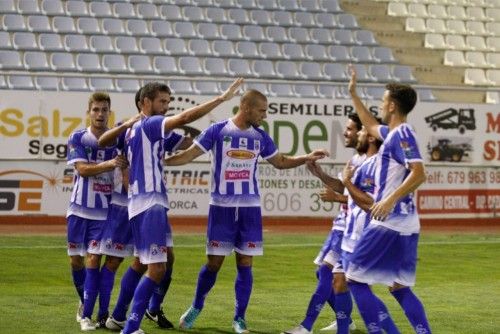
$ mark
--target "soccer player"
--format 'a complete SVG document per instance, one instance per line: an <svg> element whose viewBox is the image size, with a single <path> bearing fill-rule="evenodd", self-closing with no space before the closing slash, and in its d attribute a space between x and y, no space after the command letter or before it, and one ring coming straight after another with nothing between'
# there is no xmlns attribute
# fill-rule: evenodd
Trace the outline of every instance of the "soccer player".
<svg viewBox="0 0 500 334"><path fill-rule="evenodd" d="M132 309L122 332L124 334L142 334L143 332L139 327L155 289L158 289L165 275L168 248L173 246L170 226L167 219L168 202L166 186L164 180L163 166L164 152L162 142L170 135L172 130L202 117L225 101L231 99L236 93L243 80L241 78L234 81L230 87L221 95L207 102L170 117L164 117L170 101L170 90L168 86L155 82L146 84L142 89L140 98L143 117L137 121L135 117L119 126L108 131L106 140L114 141L122 133L126 131L125 139L128 159L130 163L129 178L129 193L128 211L135 246L141 266L147 266L146 275L141 279L134 292Z"/></svg>
<svg viewBox="0 0 500 334"><path fill-rule="evenodd" d="M320 311L327 300L337 315L338 321L334 321L331 325L327 326L324 330L335 330L346 322L348 327L355 329L355 326L350 318L350 312L348 318L342 317L340 321L338 314L348 307L352 308L352 303L351 298L348 292L336 295L333 289L332 284L334 280L333 270L341 255L341 245L346 225L346 219L348 211L347 200L347 192L341 180L341 174L336 178L332 177L327 174L316 164L309 164L308 162L307 167L312 173L322 180L325 185L333 192L335 201L340 202L341 204L339 213L333 222L332 229L317 257L314 261L319 267L317 272L318 276L318 281L316 290L312 296L306 312L306 316L300 325L284 332L294 334L311 333L313 325L319 315ZM344 131L344 143L345 147L356 149L357 153L351 158L349 163L355 168L361 164L366 158L366 146L358 145L358 133L362 127L361 121L355 113L348 116Z"/></svg>
<svg viewBox="0 0 500 334"><path fill-rule="evenodd" d="M136 287L146 268L139 263L134 261L122 279L122 287L113 314L109 316L108 309L116 271L125 257L133 255L133 245L132 234L127 211L128 170L115 169L114 188L111 198L111 203L108 215L107 223L104 229L101 242L101 253L107 255L105 262L101 270L101 280L99 292L99 302L98 325L113 330L122 330L126 321L126 313ZM161 308L161 304L170 284L173 261L173 250L169 247L167 254L166 273L158 289L156 289L150 301L150 306L146 313L147 317L158 323L161 328L173 328L173 324L168 320ZM185 149L191 145L192 139L173 132L164 142L164 151L172 152L178 149ZM117 145L118 155L124 151L125 132L118 138ZM139 113L141 112L140 105L140 96L141 88L135 94L135 104ZM140 120L137 116L134 120Z"/></svg>
<svg viewBox="0 0 500 334"><path fill-rule="evenodd" d="M387 285L402 308L416 333L423 334L431 333L423 305L410 288L415 284L415 278L417 255L417 248L420 226L413 193L426 179L424 167L417 143L414 130L406 121L409 113L415 106L417 99L416 91L409 85L394 83L387 84L380 108L382 120L387 126L379 125L374 117L364 105L356 92L356 72L351 65L351 78L349 89L356 111L369 134L383 141L376 162L374 203L371 207L371 220L368 226L363 232L351 258L346 273L350 288L369 333L382 333L378 312L376 297L368 285L377 283Z"/></svg>
<svg viewBox="0 0 500 334"><path fill-rule="evenodd" d="M253 285L252 262L253 256L262 255L262 226L257 165L259 155L278 169L294 168L308 162L323 158L329 154L324 150L315 150L305 156L287 156L279 153L271 138L259 126L266 117L267 99L263 94L255 90L247 90L241 98L239 109L234 117L212 125L201 134L190 148L167 159L167 165L182 165L209 151L212 153L212 165L211 196L208 223L206 251L207 251L207 262L200 271L193 303L180 318L180 329L191 329L195 320L203 308L206 295L214 285L219 271L225 258L234 250L236 254L237 277L235 282L236 308L232 325L235 333L248 333L245 316Z"/></svg>
<svg viewBox="0 0 500 334"><path fill-rule="evenodd" d="M69 207L67 211L67 245L70 258L74 284L80 297L83 307L79 307L77 318L83 331L95 330L95 324L92 323L91 318L97 295L100 275L99 270L101 257L100 248L101 234L106 220L110 196L113 186L113 169L118 168L126 168L127 160L122 156L116 156L114 146L103 148L98 148L98 139L107 129L107 123L111 112L110 108L111 102L109 95L105 93L97 92L89 97L87 113L90 119L90 124L88 128L76 131L70 135L68 143L68 164L73 165L75 169L74 184ZM86 265L83 258L86 254Z"/></svg>

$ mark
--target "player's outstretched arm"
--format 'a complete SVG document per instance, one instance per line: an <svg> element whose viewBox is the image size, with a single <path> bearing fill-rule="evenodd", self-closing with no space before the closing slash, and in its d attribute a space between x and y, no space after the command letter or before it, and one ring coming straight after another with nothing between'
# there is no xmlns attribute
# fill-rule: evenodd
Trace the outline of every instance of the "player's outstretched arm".
<svg viewBox="0 0 500 334"><path fill-rule="evenodd" d="M240 87L243 82L243 78L237 78L231 85L223 94L215 98L200 105L186 110L174 116L168 118L165 124L165 131L171 130L192 122L202 117L207 114L218 106L224 102L229 100L233 98L239 91Z"/></svg>
<svg viewBox="0 0 500 334"><path fill-rule="evenodd" d="M339 179L332 177L326 173L324 171L319 164L318 164L313 161L307 161L306 165L308 169L312 174L320 179L323 183L326 186L335 192L339 193L343 193L344 189L344 185L342 183Z"/></svg>
<svg viewBox="0 0 500 334"><path fill-rule="evenodd" d="M367 129L370 135L371 135L381 140L380 135L378 130L379 124L375 118L363 103L357 94L356 87L357 82L356 75L356 71L353 65L351 63L349 66L349 70L351 77L348 88L351 96L354 107L362 123Z"/></svg>
<svg viewBox="0 0 500 334"><path fill-rule="evenodd" d="M376 203L371 207L372 217L379 220L383 220L387 217L394 207L398 200L407 195L415 191L421 184L425 182L426 178L425 170L424 166L422 162L414 162L409 164L410 172L404 182L390 194L387 197Z"/></svg>
<svg viewBox="0 0 500 334"><path fill-rule="evenodd" d="M89 177L97 175L106 172L110 171L117 167L121 168L125 168L128 166L128 162L124 155L119 155L114 158L109 160L98 163L91 163L79 161L75 163L75 167L79 174L84 177Z"/></svg>
<svg viewBox="0 0 500 334"><path fill-rule="evenodd" d="M326 150L322 149L317 149L305 155L295 156L289 156L279 153L266 160L277 169L287 169L297 167L302 165L309 161L313 162L326 157L330 155Z"/></svg>
<svg viewBox="0 0 500 334"><path fill-rule="evenodd" d="M204 153L205 153L198 145L194 144L192 144L189 148L176 154L165 159L164 161L166 166L175 166L187 164L196 158Z"/></svg>
<svg viewBox="0 0 500 334"><path fill-rule="evenodd" d="M368 212L372 206L374 201L372 197L367 193L366 193L357 187L352 183L352 179L355 169L348 163L345 167L342 173L342 179L344 186L345 186L354 202L362 209Z"/></svg>
<svg viewBox="0 0 500 334"><path fill-rule="evenodd" d="M115 127L108 130L98 138L98 146L103 147L110 146L114 144L119 136L129 128L143 116L140 112L126 121Z"/></svg>

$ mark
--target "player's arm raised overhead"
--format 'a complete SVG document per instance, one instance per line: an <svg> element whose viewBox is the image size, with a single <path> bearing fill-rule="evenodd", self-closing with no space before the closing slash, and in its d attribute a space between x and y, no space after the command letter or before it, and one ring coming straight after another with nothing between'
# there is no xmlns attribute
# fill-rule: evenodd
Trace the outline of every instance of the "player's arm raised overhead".
<svg viewBox="0 0 500 334"><path fill-rule="evenodd" d="M339 193L343 193L344 189L344 186L340 180L336 178L332 177L324 172L320 165L317 164L313 161L309 162L308 161L306 165L308 169L314 176L315 176L319 178L325 185L335 192Z"/></svg>
<svg viewBox="0 0 500 334"><path fill-rule="evenodd" d="M381 139L378 129L380 125L375 118L363 103L357 94L356 87L357 81L355 68L350 63L349 70L351 77L348 88L351 96L354 107L362 123L367 129L369 134L379 139Z"/></svg>
<svg viewBox="0 0 500 334"><path fill-rule="evenodd" d="M138 113L126 121L120 124L115 127L108 130L100 136L98 140L98 146L103 147L109 146L114 144L119 136L129 128L136 122L144 115L140 113Z"/></svg>
<svg viewBox="0 0 500 334"><path fill-rule="evenodd" d="M126 168L128 165L127 159L122 155L119 155L114 158L109 160L98 163L93 163L78 161L74 164L75 168L81 176L85 177L89 177L97 175L106 172L110 171L117 167L122 168Z"/></svg>
<svg viewBox="0 0 500 334"><path fill-rule="evenodd" d="M424 165L422 162L411 162L408 164L410 172L401 185L398 187L389 195L373 205L371 208L372 216L377 219L382 220L386 218L392 210L399 199L415 191L421 184L425 182L426 176Z"/></svg>
<svg viewBox="0 0 500 334"><path fill-rule="evenodd" d="M169 118L167 120L164 124L164 128L166 131L171 130L192 122L202 117L207 114L222 103L231 99L238 93L240 87L243 82L243 78L237 78L231 85L223 94L217 97L198 106L191 108Z"/></svg>
<svg viewBox="0 0 500 334"><path fill-rule="evenodd" d="M199 156L205 153L198 145L194 144L192 144L189 148L174 155L169 157L164 160L166 165L169 166L174 166L183 165L188 163L195 159Z"/></svg>
<svg viewBox="0 0 500 334"><path fill-rule="evenodd" d="M369 211L372 206L374 202L373 198L367 193L361 190L352 183L352 179L355 169L348 163L345 167L342 173L342 180L344 185L348 191L350 196L356 204L358 206L365 211Z"/></svg>
<svg viewBox="0 0 500 334"><path fill-rule="evenodd" d="M317 149L305 155L295 156L290 156L278 153L266 160L277 169L287 169L297 167L302 165L309 161L313 162L326 157L330 155L326 150L322 149Z"/></svg>

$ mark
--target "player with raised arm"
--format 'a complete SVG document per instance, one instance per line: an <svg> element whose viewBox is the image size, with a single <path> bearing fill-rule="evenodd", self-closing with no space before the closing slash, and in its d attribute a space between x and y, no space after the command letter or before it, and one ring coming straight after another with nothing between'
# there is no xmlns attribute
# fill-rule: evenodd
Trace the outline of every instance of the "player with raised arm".
<svg viewBox="0 0 500 334"><path fill-rule="evenodd" d="M417 249L420 226L413 193L426 179L424 167L413 128L407 122L407 116L414 107L417 100L416 92L411 86L397 83L387 83L380 108L382 120L387 126L379 125L375 118L365 106L356 92L356 72L351 65L351 80L349 84L349 90L356 111L369 134L383 141L376 159L374 204L370 208L371 220L368 226L363 232L350 260L346 273L350 288L369 333L382 333L378 311L376 298L369 286L376 283L387 285L402 308L416 333L423 334L431 333L423 305L410 287L414 285L417 259Z"/></svg>
<svg viewBox="0 0 500 334"><path fill-rule="evenodd" d="M239 109L234 117L214 124L203 132L189 149L167 159L167 165L180 165L188 163L204 153L211 152L211 167L212 171L210 207L209 211L206 248L207 262L200 271L193 303L180 318L180 329L190 329L203 308L206 296L215 284L218 272L227 256L235 250L236 258L237 276L235 282L236 307L232 325L235 333L248 333L245 316L253 284L252 264L253 256L263 255L262 222L258 184L258 160L260 156L278 169L293 168L302 165L308 161L315 161L329 155L325 150L315 150L304 156L287 156L279 153L274 143L267 133L259 128L267 113L267 98L257 90L247 90L241 98Z"/></svg>

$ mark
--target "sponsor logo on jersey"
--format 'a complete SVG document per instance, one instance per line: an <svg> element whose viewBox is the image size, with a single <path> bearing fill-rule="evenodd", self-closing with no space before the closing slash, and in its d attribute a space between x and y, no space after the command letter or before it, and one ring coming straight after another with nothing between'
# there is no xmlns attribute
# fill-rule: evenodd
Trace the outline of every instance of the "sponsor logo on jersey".
<svg viewBox="0 0 500 334"><path fill-rule="evenodd" d="M225 171L225 179L228 180L248 180L250 177L250 172L247 170L243 170L245 171Z"/></svg>
<svg viewBox="0 0 500 334"><path fill-rule="evenodd" d="M226 155L232 158L237 159L246 160L255 158L255 154L252 152L244 150L231 150L227 151Z"/></svg>

